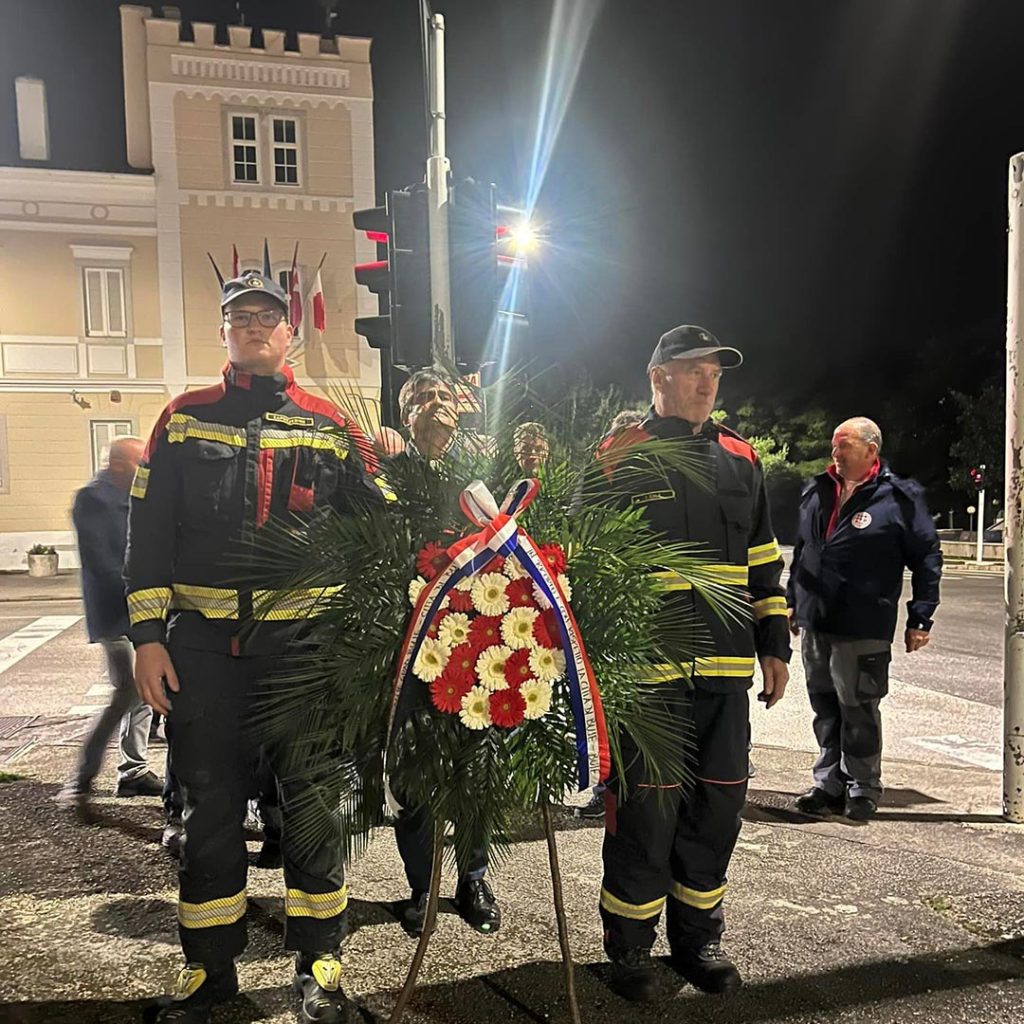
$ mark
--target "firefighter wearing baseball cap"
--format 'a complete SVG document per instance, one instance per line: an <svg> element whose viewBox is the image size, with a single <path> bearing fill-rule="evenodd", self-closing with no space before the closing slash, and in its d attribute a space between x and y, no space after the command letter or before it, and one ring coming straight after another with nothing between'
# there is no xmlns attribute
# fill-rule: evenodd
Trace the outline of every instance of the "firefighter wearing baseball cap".
<svg viewBox="0 0 1024 1024"><path fill-rule="evenodd" d="M606 797L606 833L603 851L604 871L600 900L605 946L613 966L612 983L622 996L640 1003L655 998L658 986L650 952L663 908L673 968L702 991L725 993L741 985L740 974L720 947L727 868L739 833L747 785L749 722L748 693L758 658L765 678L762 698L770 708L785 692L790 654L785 600L780 583L783 560L770 524L763 474L753 447L731 430L710 420L723 369L740 365L743 356L702 328L685 324L662 335L648 365L653 407L645 420L607 439L598 455L603 469L625 503L640 508L651 527L668 541L699 543L713 563L708 567L718 582L733 588L750 607L749 619L717 615L687 581L662 574L665 598L681 630L696 620L707 644L684 663L685 679L673 665L653 666L644 683L659 686L659 695L678 716L682 742L692 742L692 788L666 786L658 793L644 776L636 744L628 734L621 737L624 776L611 781ZM697 457L708 473L708 483L696 482L673 470L661 475L630 459L630 448L650 438L676 439Z"/></svg>
<svg viewBox="0 0 1024 1024"><path fill-rule="evenodd" d="M171 758L183 792L185 833L180 861L178 918L180 939L187 964L156 1020L186 1024L209 1021L212 1007L238 991L234 960L245 948L247 854L243 828L255 757L246 728L253 691L293 641L301 637L334 588L276 592L272 585L239 587L239 559L273 517L299 526L328 511L359 515L382 503L371 445L355 424L330 403L299 388L285 359L292 336L286 294L270 277L253 272L222 283L220 336L229 356L220 384L177 396L160 414L131 490L130 533L125 572L132 639L137 651L136 682L144 699L167 717ZM347 897L341 841L325 843L314 853L289 839L293 808L307 795L299 783L280 781L285 885L285 947L296 954L294 986L306 1021L330 1022L344 1019L338 953L346 928Z"/></svg>

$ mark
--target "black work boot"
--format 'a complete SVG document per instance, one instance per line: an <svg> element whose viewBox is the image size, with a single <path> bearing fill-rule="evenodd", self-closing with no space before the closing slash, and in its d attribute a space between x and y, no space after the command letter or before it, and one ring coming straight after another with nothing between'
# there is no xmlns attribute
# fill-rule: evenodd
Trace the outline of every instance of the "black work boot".
<svg viewBox="0 0 1024 1024"><path fill-rule="evenodd" d="M877 810L877 804L875 800L865 796L847 796L845 804L845 815L849 820L865 822L874 817Z"/></svg>
<svg viewBox="0 0 1024 1024"><path fill-rule="evenodd" d="M844 795L833 796L819 787L814 787L795 799L795 805L798 810L804 813L814 815L820 815L827 811L837 814L843 813L844 807Z"/></svg>
<svg viewBox="0 0 1024 1024"><path fill-rule="evenodd" d="M488 883L483 879L470 879L461 881L457 889L454 902L457 910L464 921L477 931L486 934L498 932L501 921L501 912Z"/></svg>
<svg viewBox="0 0 1024 1024"><path fill-rule="evenodd" d="M174 858L180 858L182 840L184 833L183 821L180 815L170 814L167 819L161 838L161 844Z"/></svg>
<svg viewBox="0 0 1024 1024"><path fill-rule="evenodd" d="M674 970L697 988L705 992L715 994L731 994L741 987L742 979L736 967L721 948L719 941L711 941L696 949L673 950L670 959L670 963Z"/></svg>
<svg viewBox="0 0 1024 1024"><path fill-rule="evenodd" d="M159 1010L155 1019L156 1024L209 1024L213 1007L232 998L238 991L238 981L234 963L207 967L200 963L189 962L178 974L172 994L158 1002Z"/></svg>
<svg viewBox="0 0 1024 1024"><path fill-rule="evenodd" d="M334 952L314 953L297 953L293 991L302 999L301 1012L302 1020L308 1024L340 1024L347 1020L346 1001L341 988L341 963Z"/></svg>
<svg viewBox="0 0 1024 1024"><path fill-rule="evenodd" d="M401 922L404 928L410 935L417 936L422 935L425 925L429 895L427 891L418 891L414 890L409 900L401 912Z"/></svg>
<svg viewBox="0 0 1024 1024"><path fill-rule="evenodd" d="M656 969L649 950L645 947L629 947L608 952L611 962L611 988L625 1000L635 1003L648 1003L653 1001L659 996L659 987L656 974Z"/></svg>

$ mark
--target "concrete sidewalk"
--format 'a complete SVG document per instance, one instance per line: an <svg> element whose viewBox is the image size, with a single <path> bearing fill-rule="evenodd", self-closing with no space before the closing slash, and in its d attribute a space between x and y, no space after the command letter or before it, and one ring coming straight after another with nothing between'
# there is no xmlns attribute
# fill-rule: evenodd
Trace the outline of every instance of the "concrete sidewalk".
<svg viewBox="0 0 1024 1024"><path fill-rule="evenodd" d="M76 569L59 570L57 576L36 578L29 576L27 572L0 572L0 602L51 601L62 601L77 600L81 599L81 588L80 571Z"/></svg>
<svg viewBox="0 0 1024 1024"><path fill-rule="evenodd" d="M654 1007L632 1008L608 990L596 906L600 880L601 824L563 819L558 843L583 1019L594 1024L630 1022L847 1022L861 1024L970 1021L978 1024L1015 1019L1024 1003L1024 841L1021 830L999 820L1000 776L980 767L891 759L885 763L887 791L878 820L866 825L804 817L791 809L792 797L806 787L811 756L803 751L758 745L745 824L729 880L727 945L747 979L741 994L726 1002L681 986L666 966L661 973L667 995ZM21 1024L114 1024L144 1020L150 996L163 990L180 964L176 943L174 866L159 846L160 815L157 801L100 799L83 821L57 809L49 799L69 767L75 749L42 741L5 767L30 777L0 787L0 1021ZM523 836L491 875L506 916L499 934L482 938L467 928L445 905L408 1021L448 1023L567 1021L544 841L536 834ZM354 1001L352 1021L385 1021L415 948L394 917L394 903L407 895L392 833L382 828L350 871L352 935L346 946L344 987ZM219 1024L297 1019L288 989L290 962L281 952L283 883L279 872L250 869L249 949L239 965L244 994L214 1017ZM451 894L455 877L447 870L443 892Z"/></svg>

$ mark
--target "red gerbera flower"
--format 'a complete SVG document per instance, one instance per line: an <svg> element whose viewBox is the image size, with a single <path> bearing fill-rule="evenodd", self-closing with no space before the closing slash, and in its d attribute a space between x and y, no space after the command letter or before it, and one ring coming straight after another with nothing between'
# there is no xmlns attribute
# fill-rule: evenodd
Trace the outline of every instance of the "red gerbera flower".
<svg viewBox="0 0 1024 1024"><path fill-rule="evenodd" d="M547 619L544 612L533 621L532 634L535 642L542 647L553 648L556 644L550 633Z"/></svg>
<svg viewBox="0 0 1024 1024"><path fill-rule="evenodd" d="M447 713L456 713L460 711L462 698L472 687L472 681L459 678L447 669L444 673L430 684L430 691L433 704L440 710Z"/></svg>
<svg viewBox="0 0 1024 1024"><path fill-rule="evenodd" d="M554 544L539 546L539 552L550 570L556 574L564 573L567 565L567 559L564 551L560 545Z"/></svg>
<svg viewBox="0 0 1024 1024"><path fill-rule="evenodd" d="M452 678L469 686L475 685L476 680L475 665L480 653L469 641L454 648L442 676Z"/></svg>
<svg viewBox="0 0 1024 1024"><path fill-rule="evenodd" d="M497 556L488 563L482 571L485 573L502 573L505 565L505 558L501 556Z"/></svg>
<svg viewBox="0 0 1024 1024"><path fill-rule="evenodd" d="M533 592L533 583L528 577L510 581L506 588L506 594L512 607L536 607Z"/></svg>
<svg viewBox="0 0 1024 1024"><path fill-rule="evenodd" d="M449 560L445 548L432 541L427 543L417 556L416 561L417 572L428 581L434 579L441 570L448 564Z"/></svg>
<svg viewBox="0 0 1024 1024"><path fill-rule="evenodd" d="M474 610L470 593L471 592L452 589L449 594L449 610L459 612L469 613Z"/></svg>
<svg viewBox="0 0 1024 1024"><path fill-rule="evenodd" d="M562 644L561 633L557 614L552 607L541 612L541 616L551 641L549 646L555 647L560 649Z"/></svg>
<svg viewBox="0 0 1024 1024"><path fill-rule="evenodd" d="M427 630L427 636L432 639L437 639L440 625L449 612L446 610L442 610L437 613Z"/></svg>
<svg viewBox="0 0 1024 1024"><path fill-rule="evenodd" d="M523 722L526 704L525 700L517 689L511 688L494 692L490 696L490 707L492 723L500 727L511 728Z"/></svg>
<svg viewBox="0 0 1024 1024"><path fill-rule="evenodd" d="M514 651L505 662L504 675L510 687L517 688L528 679L532 677L532 671L529 663L530 649L519 649Z"/></svg>
<svg viewBox="0 0 1024 1024"><path fill-rule="evenodd" d="M502 644L501 631L501 616L486 616L478 615L472 622L470 626L469 642L476 651L480 652L490 646Z"/></svg>

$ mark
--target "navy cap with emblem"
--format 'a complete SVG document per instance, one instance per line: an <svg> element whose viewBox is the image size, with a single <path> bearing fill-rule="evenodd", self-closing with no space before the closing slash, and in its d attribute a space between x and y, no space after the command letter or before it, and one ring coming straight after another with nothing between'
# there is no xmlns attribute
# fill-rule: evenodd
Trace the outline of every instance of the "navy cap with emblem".
<svg viewBox="0 0 1024 1024"><path fill-rule="evenodd" d="M262 294L278 303L287 313L289 309L289 302L287 294L276 281L257 272L250 272L224 282L221 292L221 310L233 300L249 294Z"/></svg>
<svg viewBox="0 0 1024 1024"><path fill-rule="evenodd" d="M743 358L741 351L731 347L722 346L718 340L710 331L696 325L680 325L662 335L652 355L647 368L648 374L654 368L675 359L694 359L717 354L723 368L733 368L741 365Z"/></svg>

